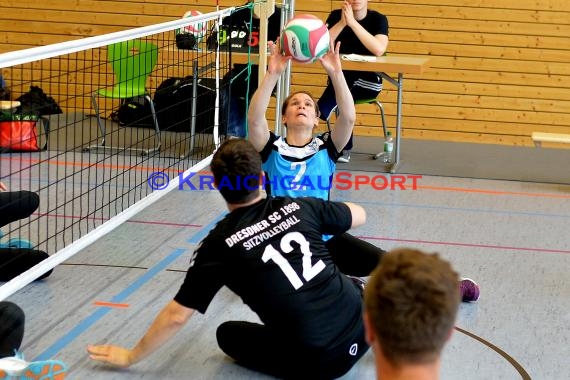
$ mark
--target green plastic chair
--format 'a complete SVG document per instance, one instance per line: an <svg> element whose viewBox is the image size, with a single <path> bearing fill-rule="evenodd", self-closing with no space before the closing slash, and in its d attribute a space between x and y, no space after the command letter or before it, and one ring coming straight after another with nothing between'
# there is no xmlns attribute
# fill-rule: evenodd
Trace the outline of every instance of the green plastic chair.
<svg viewBox="0 0 570 380"><path fill-rule="evenodd" d="M153 100L146 88L146 83L148 78L152 72L158 61L158 49L157 45L145 41L137 40L131 40L108 45L107 58L112 67L115 77L115 85L111 88L103 88L98 90L92 94L92 104L96 114L98 126L102 135L100 144L89 147L91 148L126 149L119 147L110 147L105 145L106 128L101 118L97 101L98 96L124 100L140 96L144 96L150 105L155 132L155 147L151 149L131 148L125 148L129 150L141 151L146 154L160 150L160 132Z"/></svg>

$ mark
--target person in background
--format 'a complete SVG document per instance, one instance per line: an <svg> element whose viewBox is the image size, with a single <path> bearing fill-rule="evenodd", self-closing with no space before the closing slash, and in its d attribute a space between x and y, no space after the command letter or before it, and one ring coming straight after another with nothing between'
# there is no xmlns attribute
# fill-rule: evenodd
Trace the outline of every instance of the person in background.
<svg viewBox="0 0 570 380"><path fill-rule="evenodd" d="M27 362L23 359L23 355L19 351L24 336L25 322L25 316L24 312L17 304L6 301L0 301L0 379L41 380L64 380L67 371L67 367L63 362L56 360L50 360L31 362Z"/></svg>
<svg viewBox="0 0 570 380"><path fill-rule="evenodd" d="M7 187L4 183L0 182L0 228L18 220L29 217L39 206L40 199L37 193L29 191L8 191ZM0 281L8 281L34 266L49 257L46 252L34 249L14 246L7 246L7 244L0 241ZM53 272L50 270L37 279L42 279L47 277ZM2 235L0 230L0 236Z"/></svg>
<svg viewBox="0 0 570 380"><path fill-rule="evenodd" d="M386 16L374 10L368 9L368 0L344 0L341 9L332 10L325 23L328 24L331 41L341 42L340 54L352 54L381 56L385 54L388 46L388 20ZM355 101L376 98L382 90L382 79L380 75L374 72L352 71L343 71L350 91ZM336 104L337 106L334 87L330 80L318 101L318 105L321 112L320 118L326 121ZM338 162L349 162L353 143L352 135L343 149L343 155L339 157ZM345 112L343 108L339 106L339 113Z"/></svg>
<svg viewBox="0 0 570 380"><path fill-rule="evenodd" d="M380 265L376 268L370 277L364 292L366 338L374 353L377 371L377 379L386 380L403 380L414 379L435 380L439 379L442 349L452 334L460 300L460 293L457 286L458 278L450 263L440 258L438 254L427 254L416 249L399 248L385 254Z"/></svg>

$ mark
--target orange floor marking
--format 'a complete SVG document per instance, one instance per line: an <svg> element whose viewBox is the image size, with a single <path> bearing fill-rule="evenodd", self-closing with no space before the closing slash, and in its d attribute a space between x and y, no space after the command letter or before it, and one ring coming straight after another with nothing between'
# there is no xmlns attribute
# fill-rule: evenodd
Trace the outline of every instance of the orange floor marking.
<svg viewBox="0 0 570 380"><path fill-rule="evenodd" d="M129 304L121 303L115 303L99 301L95 301L94 304L94 305L99 306L111 307L120 308L128 308L129 306Z"/></svg>
<svg viewBox="0 0 570 380"><path fill-rule="evenodd" d="M494 195L513 195L533 197L560 198L570 199L570 195L562 194L540 193L530 193L518 192L502 191L479 189L462 188L446 187L428 186L424 186L418 185L417 188L419 189L441 191L452 191L456 192L477 193L487 194Z"/></svg>

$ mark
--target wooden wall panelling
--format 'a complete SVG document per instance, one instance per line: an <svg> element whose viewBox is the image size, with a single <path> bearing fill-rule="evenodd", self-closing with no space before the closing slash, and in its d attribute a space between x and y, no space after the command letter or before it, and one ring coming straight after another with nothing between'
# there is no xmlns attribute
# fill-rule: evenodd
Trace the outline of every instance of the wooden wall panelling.
<svg viewBox="0 0 570 380"><path fill-rule="evenodd" d="M568 133L570 122L570 1L559 0L369 0L369 7L387 15L390 22L390 37L389 54L414 55L430 55L432 67L421 75L404 77L404 94L403 135L407 137L531 146L530 134L539 128L543 132ZM0 52L97 35L177 19L189 8L207 12L215 10L215 5L199 0L100 0L75 0L70 8L68 0L3 0L0 6ZM320 95L326 82L324 71L293 64L292 90L307 88L316 96ZM363 105L358 107L356 134L379 135L377 109ZM295 13L313 13L324 20L331 9L340 7L341 1L297 0ZM91 74L71 74L69 91L85 93L88 87L79 81L98 83L107 79L95 72ZM394 125L396 96L394 88L386 83L380 98L385 105L389 125ZM182 76L188 72L186 67L177 68L160 63L150 82L155 87L163 76ZM242 5L245 1L220 0L220 8ZM30 72L23 71L13 75L30 78ZM268 117L274 118L273 104L268 111ZM169 57L164 63L177 59Z"/></svg>

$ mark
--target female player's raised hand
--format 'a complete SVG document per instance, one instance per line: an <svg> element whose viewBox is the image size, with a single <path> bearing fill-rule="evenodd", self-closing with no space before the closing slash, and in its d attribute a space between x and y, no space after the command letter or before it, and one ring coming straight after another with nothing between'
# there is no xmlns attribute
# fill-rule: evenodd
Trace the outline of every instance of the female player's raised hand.
<svg viewBox="0 0 570 380"><path fill-rule="evenodd" d="M288 63L292 58L289 56L284 56L281 51L279 40L277 42L269 41L268 42L269 55L268 60L268 72L271 74L280 74L284 72L287 67Z"/></svg>
<svg viewBox="0 0 570 380"><path fill-rule="evenodd" d="M342 67L339 50L340 50L340 42L334 43L334 41L331 41L329 51L321 57L319 59L323 67L329 76L335 73L342 72Z"/></svg>

